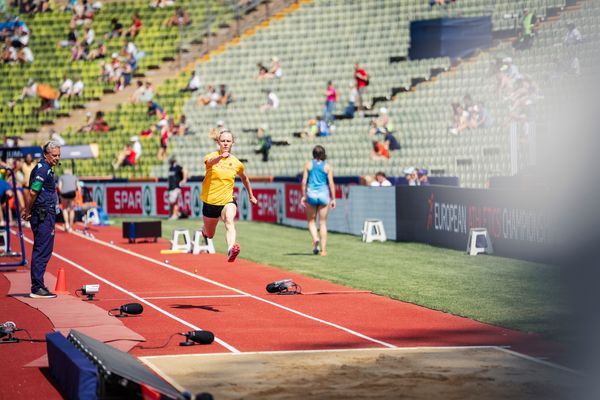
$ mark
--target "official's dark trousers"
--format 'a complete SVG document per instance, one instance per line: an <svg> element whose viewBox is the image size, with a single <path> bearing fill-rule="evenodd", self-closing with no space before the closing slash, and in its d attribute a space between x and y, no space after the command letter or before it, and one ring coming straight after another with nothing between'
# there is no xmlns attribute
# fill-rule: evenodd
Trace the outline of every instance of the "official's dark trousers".
<svg viewBox="0 0 600 400"><path fill-rule="evenodd" d="M38 211L34 207L31 218L31 226L34 237L34 241L31 260L31 289L32 293L45 286L44 281L44 276L47 265L53 251L54 237L54 228L56 216L54 209L49 210L43 219L41 217Z"/></svg>

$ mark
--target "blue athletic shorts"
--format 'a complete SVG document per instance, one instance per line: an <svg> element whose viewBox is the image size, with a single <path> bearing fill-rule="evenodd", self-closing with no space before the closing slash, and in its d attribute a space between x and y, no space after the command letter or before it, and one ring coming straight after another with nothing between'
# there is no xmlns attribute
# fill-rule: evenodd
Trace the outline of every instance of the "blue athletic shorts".
<svg viewBox="0 0 600 400"><path fill-rule="evenodd" d="M307 189L307 203L314 206L326 206L329 204L330 200L329 190L313 190Z"/></svg>

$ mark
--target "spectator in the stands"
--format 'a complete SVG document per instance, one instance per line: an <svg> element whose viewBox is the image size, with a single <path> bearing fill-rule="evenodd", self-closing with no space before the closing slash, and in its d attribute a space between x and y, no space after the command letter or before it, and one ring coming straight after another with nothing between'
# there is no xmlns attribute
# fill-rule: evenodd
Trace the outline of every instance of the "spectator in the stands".
<svg viewBox="0 0 600 400"><path fill-rule="evenodd" d="M522 17L520 23L520 27L519 36L513 44L514 49L522 50L529 49L533 43L535 32L537 30L538 22L537 18L533 12L527 8L524 8Z"/></svg>
<svg viewBox="0 0 600 400"><path fill-rule="evenodd" d="M579 30L573 22L569 23L567 27L567 31L563 40L563 44L566 46L571 46L576 45L581 43L583 38Z"/></svg>
<svg viewBox="0 0 600 400"><path fill-rule="evenodd" d="M129 55L126 61L120 65L122 71L118 81L117 88L118 92L119 91L123 90L131 84L132 77L134 72L137 68L137 63L133 55Z"/></svg>
<svg viewBox="0 0 600 400"><path fill-rule="evenodd" d="M390 154L389 149L387 149L384 143L377 140L373 140L372 142L372 146L371 159L375 160L380 159L389 160L390 158Z"/></svg>
<svg viewBox="0 0 600 400"><path fill-rule="evenodd" d="M63 80L59 88L59 98L66 97L64 96L69 97L71 93L71 91L73 87L73 82L65 73L63 76Z"/></svg>
<svg viewBox="0 0 600 400"><path fill-rule="evenodd" d="M102 59L106 57L107 53L107 48L104 42L105 41L99 41L97 47L89 52L88 57L87 55L87 60L94 61L92 60Z"/></svg>
<svg viewBox="0 0 600 400"><path fill-rule="evenodd" d="M281 64L278 57L272 57L271 62L271 67L269 71L269 74L274 78L280 78L283 76L283 72L281 66Z"/></svg>
<svg viewBox="0 0 600 400"><path fill-rule="evenodd" d="M406 182L407 182L408 186L420 186L420 183L417 169L414 167L409 167L404 169L404 173Z"/></svg>
<svg viewBox="0 0 600 400"><path fill-rule="evenodd" d="M219 94L212 85L208 85L206 93L205 93L201 96L199 96L197 101L199 105L205 106L216 107L219 103L219 98L220 98Z"/></svg>
<svg viewBox="0 0 600 400"><path fill-rule="evenodd" d="M116 159L113 163L113 167L115 170L123 166L134 166L139 159L142 153L142 147L138 136L132 136L129 143L125 145L125 147L122 151L118 153Z"/></svg>
<svg viewBox="0 0 600 400"><path fill-rule="evenodd" d="M107 132L111 129L108 124L104 118L104 113L101 111L97 111L94 118L85 125L81 128L80 128L78 132Z"/></svg>
<svg viewBox="0 0 600 400"><path fill-rule="evenodd" d="M124 36L133 38L137 37L143 26L143 23L141 18L139 14L137 12L132 15L132 22L129 28L125 31Z"/></svg>
<svg viewBox="0 0 600 400"><path fill-rule="evenodd" d="M305 130L298 132L294 132L292 136L303 139L311 139L317 136L318 135L318 131L317 120L315 119L311 119L307 121L307 126Z"/></svg>
<svg viewBox="0 0 600 400"><path fill-rule="evenodd" d="M36 97L40 98L41 102L39 110L43 112L53 109L58 109L60 105L58 102L60 92L48 84L40 83L39 84L33 79L29 79L27 85L21 90L21 95L14 101L9 102L9 107L12 108L16 101L22 101L27 97Z"/></svg>
<svg viewBox="0 0 600 400"><path fill-rule="evenodd" d="M86 60L89 58L89 46L86 41L82 39L82 40L76 43L71 49L71 61Z"/></svg>
<svg viewBox="0 0 600 400"><path fill-rule="evenodd" d="M392 186L391 182L388 180L386 174L382 171L380 171L375 174L374 178L370 184L370 186L378 187L387 187Z"/></svg>
<svg viewBox="0 0 600 400"><path fill-rule="evenodd" d="M118 18L115 17L111 19L111 23L110 30L105 36L107 40L111 40L109 39L114 38L121 37L123 34L123 28L124 30L123 24L119 22Z"/></svg>
<svg viewBox="0 0 600 400"><path fill-rule="evenodd" d="M188 12L182 7L178 7L175 11L173 15L167 17L163 23L163 26L168 27L178 26L181 27L185 26L190 25L192 21Z"/></svg>
<svg viewBox="0 0 600 400"><path fill-rule="evenodd" d="M90 26L86 26L84 29L84 35L82 39L87 45L89 47L94 43L95 39L95 32L91 25Z"/></svg>
<svg viewBox="0 0 600 400"><path fill-rule="evenodd" d="M77 30L73 27L69 29L69 32L66 40L62 40L57 43L57 46L59 47L68 48L66 47L72 48L78 41L78 37Z"/></svg>
<svg viewBox="0 0 600 400"><path fill-rule="evenodd" d="M397 151L401 149L401 147L398 141L392 133L386 130L384 134L383 143L384 141L384 146L390 151Z"/></svg>
<svg viewBox="0 0 600 400"><path fill-rule="evenodd" d="M17 61L21 64L29 64L33 63L34 59L34 55L29 46L24 46L18 51L17 56Z"/></svg>
<svg viewBox="0 0 600 400"><path fill-rule="evenodd" d="M469 119L470 117L468 112L464 109L463 105L458 102L455 102L451 104L453 111L453 124L449 131L449 133L456 135L468 128L469 128Z"/></svg>
<svg viewBox="0 0 600 400"><path fill-rule="evenodd" d="M328 136L331 134L330 127L327 123L321 116L317 116L317 124L316 122L317 130L317 135L323 137Z"/></svg>
<svg viewBox="0 0 600 400"><path fill-rule="evenodd" d="M181 114L177 122L173 124L171 131L172 135L183 136L189 134L189 128L186 123L186 118L185 114Z"/></svg>
<svg viewBox="0 0 600 400"><path fill-rule="evenodd" d="M81 76L77 75L79 76L76 76L75 81L72 88L70 93L70 97L82 97L85 86Z"/></svg>
<svg viewBox="0 0 600 400"><path fill-rule="evenodd" d="M17 51L14 46L13 46L11 41L10 38L6 38L4 42L4 46L2 52L1 58L4 63L15 63L17 60Z"/></svg>
<svg viewBox="0 0 600 400"><path fill-rule="evenodd" d="M14 33L12 37L11 38L11 42L13 46L14 47L18 50L19 49L25 47L29 45L29 31L23 28L23 26L17 26L14 31Z"/></svg>
<svg viewBox="0 0 600 400"><path fill-rule="evenodd" d="M385 134L392 131L390 124L388 111L386 107L381 107L377 118L372 118L370 122L369 136L373 137L374 135L381 134Z"/></svg>
<svg viewBox="0 0 600 400"><path fill-rule="evenodd" d="M258 74L256 77L257 80L261 80L269 78L268 77L269 70L260 62L256 65L258 69Z"/></svg>
<svg viewBox="0 0 600 400"><path fill-rule="evenodd" d="M157 102L151 100L147 102L148 109L147 107L147 115L150 117L156 116L159 119L163 118L164 110Z"/></svg>
<svg viewBox="0 0 600 400"><path fill-rule="evenodd" d="M175 4L175 0L154 0L150 3L150 7L157 8L161 8L173 6Z"/></svg>
<svg viewBox="0 0 600 400"><path fill-rule="evenodd" d="M224 84L220 84L218 93L219 97L218 104L227 106L227 105L233 101L233 98L231 93L227 90L227 86Z"/></svg>
<svg viewBox="0 0 600 400"><path fill-rule="evenodd" d="M430 184L428 178L428 170L424 168L421 168L417 170L417 176L419 181L419 185L422 186L429 186Z"/></svg>
<svg viewBox="0 0 600 400"><path fill-rule="evenodd" d="M269 156L269 152L272 145L272 140L271 136L266 133L267 128L266 124L262 124L257 130L256 137L256 141L255 154L262 154L262 161L267 163Z"/></svg>
<svg viewBox="0 0 600 400"><path fill-rule="evenodd" d="M354 74L355 84L358 92L357 101L356 105L359 112L362 113L365 107L364 102L364 92L366 88L369 84L369 75L364 69L360 67L359 63L354 63Z"/></svg>
<svg viewBox="0 0 600 400"><path fill-rule="evenodd" d="M180 92L196 92L202 86L201 81L198 74L197 75L196 71L192 71L190 78L185 88L181 89L180 88Z"/></svg>
<svg viewBox="0 0 600 400"><path fill-rule="evenodd" d="M159 147L157 155L157 159L162 161L162 160L166 159L168 147L168 142L170 134L169 125L167 118L162 118L159 122L157 126L159 133Z"/></svg>
<svg viewBox="0 0 600 400"><path fill-rule="evenodd" d="M483 128L487 128L491 127L493 123L493 119L489 111L485 108L484 104L480 102L479 104L475 104L471 113L469 117L469 128L477 128L481 127Z"/></svg>
<svg viewBox="0 0 600 400"><path fill-rule="evenodd" d="M272 89L268 89L267 94L266 103L261 106L261 110L264 111L275 110L279 108L280 103L279 98Z"/></svg>
<svg viewBox="0 0 600 400"><path fill-rule="evenodd" d="M151 82L147 81L146 81L144 89L140 98L141 103L142 102L147 102L151 100L155 97L155 92Z"/></svg>
<svg viewBox="0 0 600 400"><path fill-rule="evenodd" d="M335 87L331 80L327 82L327 87L324 93L325 97L325 105L322 116L322 119L326 122L331 126L334 124L335 120L334 112L337 99L337 92Z"/></svg>
<svg viewBox="0 0 600 400"><path fill-rule="evenodd" d="M353 118L356 110L356 106L359 94L357 89L355 83L350 83L349 86L348 103L344 111L344 115L349 118Z"/></svg>
<svg viewBox="0 0 600 400"><path fill-rule="evenodd" d="M78 26L86 24L90 24L93 20L94 16L94 10L92 5L88 4L88 0L82 0L82 4L76 4L73 8L73 16L71 20L70 25L72 27Z"/></svg>
<svg viewBox="0 0 600 400"><path fill-rule="evenodd" d="M141 102L141 98L145 90L144 84L142 80L138 80L136 84L137 86L130 98L130 102L136 104Z"/></svg>

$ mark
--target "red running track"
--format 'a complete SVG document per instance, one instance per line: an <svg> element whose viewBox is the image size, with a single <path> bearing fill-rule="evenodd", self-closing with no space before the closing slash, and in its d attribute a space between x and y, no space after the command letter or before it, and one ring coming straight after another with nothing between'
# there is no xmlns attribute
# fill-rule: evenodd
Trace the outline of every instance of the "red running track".
<svg viewBox="0 0 600 400"><path fill-rule="evenodd" d="M181 254L161 255L160 250L170 247L169 242L161 239L156 243L129 244L117 228L104 227L91 229L95 238L56 231L55 252L47 271L55 275L59 267L65 267L68 292L73 293L84 284L101 283L101 290L93 304L107 310L128 302L142 302L145 311L141 316L121 319L127 327L145 337L147 341L129 352L136 356L175 354L263 351L436 346L510 346L515 350L532 355L553 356L554 347L537 336L490 325L368 293L357 292L349 288L243 260L243 241L241 257L229 264L223 254ZM177 346L183 337L172 338L164 348L147 348L162 346L175 332L185 332L194 329L211 330L218 338L212 345L185 347ZM293 296L272 295L265 292L266 283L289 277L301 285L306 294ZM43 345L26 343L36 349L25 363L38 356ZM29 309L33 321L44 320L43 316ZM47 320L39 326L44 333L52 329ZM46 383L46 392L56 391ZM22 322L21 326L35 324L39 322ZM7 283L1 282L0 289L4 289ZM11 304L21 302L9 298ZM36 379L32 371L25 373ZM28 256L32 249L27 242ZM0 376L0 384L7 377Z"/></svg>

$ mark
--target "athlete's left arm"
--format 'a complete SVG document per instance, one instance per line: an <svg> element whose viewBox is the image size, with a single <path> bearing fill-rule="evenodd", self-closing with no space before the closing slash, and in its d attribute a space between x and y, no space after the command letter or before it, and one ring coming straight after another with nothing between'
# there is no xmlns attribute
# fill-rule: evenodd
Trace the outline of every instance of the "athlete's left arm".
<svg viewBox="0 0 600 400"><path fill-rule="evenodd" d="M257 204L257 200L254 196L252 190L249 178L242 172L238 174L242 182L248 193L250 202L253 204Z"/></svg>

